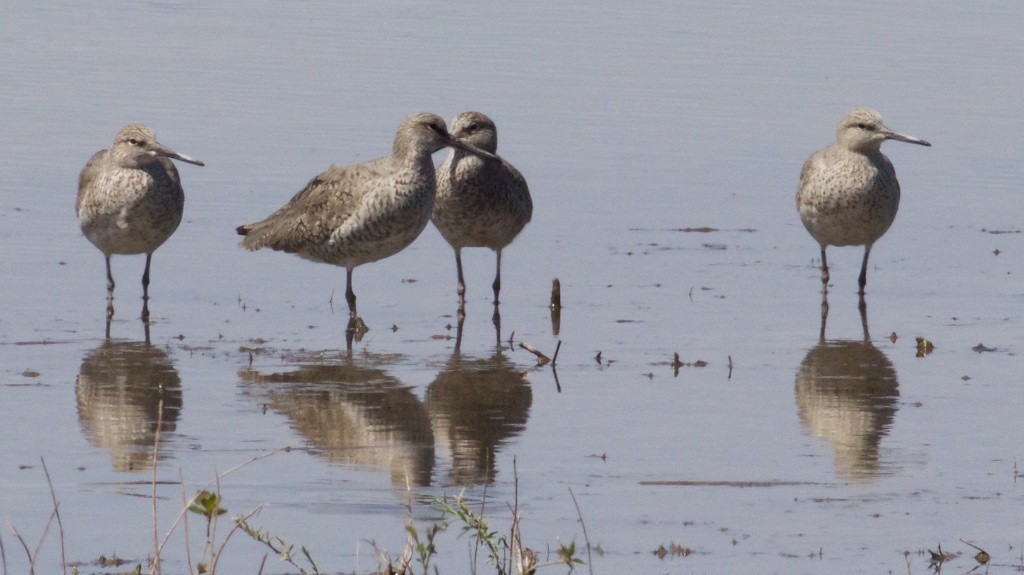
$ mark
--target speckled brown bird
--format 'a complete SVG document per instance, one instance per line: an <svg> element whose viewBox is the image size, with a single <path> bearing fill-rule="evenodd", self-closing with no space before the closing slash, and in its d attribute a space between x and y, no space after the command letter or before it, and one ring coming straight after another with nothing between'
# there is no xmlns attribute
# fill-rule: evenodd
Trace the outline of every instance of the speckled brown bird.
<svg viewBox="0 0 1024 575"><path fill-rule="evenodd" d="M366 162L342 167L333 166L313 179L284 206L262 221L237 227L237 233L246 236L240 245L250 251L265 247L294 254L312 261L346 267L346 298L352 320L358 320L356 297L352 288L352 272L357 266L379 260L398 253L416 239L429 221L436 193L435 170L431 155L446 146L453 146L495 159L492 154L451 138L442 118L430 113L415 113L402 120L395 136L392 155ZM350 321L350 329L365 329L365 323Z"/></svg>
<svg viewBox="0 0 1024 575"><path fill-rule="evenodd" d="M146 254L145 270L142 278L143 300L147 303L152 253L173 234L182 219L184 196L179 175L171 158L201 166L203 162L173 151L159 143L151 129L141 124L128 124L119 131L110 149L101 150L93 155L80 174L76 208L82 232L104 255L106 264L108 300L108 315L113 313L112 303L115 284L111 273L110 260L112 254ZM148 306L144 303L143 318L148 317Z"/></svg>
<svg viewBox="0 0 1024 575"><path fill-rule="evenodd" d="M803 166L796 198L796 205L803 224L820 246L823 287L827 289L829 274L825 251L827 246L865 245L865 250L859 279L860 295L865 291L868 259L872 246L888 229L896 216L900 199L900 188L892 163L879 149L884 140L894 140L926 146L931 146L927 141L895 132L884 125L878 112L863 107L848 112L839 125L835 143L811 155Z"/></svg>
<svg viewBox="0 0 1024 575"><path fill-rule="evenodd" d="M437 172L437 196L434 206L432 220L444 238L454 248L457 270L457 288L460 304L464 304L466 290L460 251L467 247L488 247L496 252L496 275L492 285L495 305L499 303L502 250L509 245L531 219L533 206L526 180L516 168L503 159L493 160L481 158L454 148ZM458 115L452 122L452 137L492 153L497 151L497 133L495 123L483 113L470 111Z"/></svg>

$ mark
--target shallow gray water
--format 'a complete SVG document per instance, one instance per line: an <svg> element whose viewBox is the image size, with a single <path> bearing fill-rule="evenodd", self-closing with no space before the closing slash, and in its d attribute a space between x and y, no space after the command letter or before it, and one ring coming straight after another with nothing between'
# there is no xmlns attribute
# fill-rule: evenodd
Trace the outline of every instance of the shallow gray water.
<svg viewBox="0 0 1024 575"><path fill-rule="evenodd" d="M569 488L580 504L598 573L927 573L927 548L964 552L949 568L961 573L974 566L969 540L993 554L989 572L1017 572L1022 562L1022 493L1015 476L1022 450L1020 350L1024 345L1021 215L1021 7L945 7L923 2L818 7L606 5L260 2L246 7L187 2L118 2L92 6L56 3L7 3L0 11L0 235L8 252L0 285L1 514L34 542L52 507L39 459L45 458L59 498L69 560L87 562L113 553L142 562L152 550L148 466L160 405L159 524L165 530L178 512L181 476L192 493L222 471L274 448L294 446L228 475L220 484L231 516L267 504L255 523L309 549L323 569L369 572L376 564L368 539L398 553L409 511L426 526L431 497L460 493L488 500L498 528L506 529L517 467L525 544L538 549L583 537ZM372 331L344 357L344 272L277 253L247 253L237 247L234 226L267 215L329 165L370 159L388 152L396 123L410 111L429 110L448 118L469 108L484 111L500 126L500 152L528 177L535 204L534 220L504 255L500 337L559 352L557 375L517 346L496 352L489 300L494 256L481 250L465 252L469 300L461 345L456 353L454 257L433 228L402 254L355 271L360 310ZM876 107L891 127L932 141L933 148L885 144L905 191L897 222L873 250L867 298L870 343L865 343L855 292L860 249L830 249L833 283L825 343L821 343L817 247L800 224L792 202L801 162L831 140L840 116L856 105ZM105 342L103 259L78 231L72 200L81 165L128 121L147 122L166 145L206 161L206 167L180 166L187 197L184 223L153 260L151 348L139 321L142 257L114 258L117 314ZM264 549L237 535L221 563L226 572L255 572ZM466 572L466 546L452 531L441 544L441 572ZM552 277L561 278L564 307L555 336L547 303ZM179 536L165 552L165 572L187 571ZM53 529L38 564L51 573L60 566ZM674 542L696 551L690 556L659 559L651 551ZM6 531L7 559L16 573L26 566ZM935 342L933 354L915 358L917 335ZM707 366L671 367L672 355ZM266 572L287 571L272 558Z"/></svg>

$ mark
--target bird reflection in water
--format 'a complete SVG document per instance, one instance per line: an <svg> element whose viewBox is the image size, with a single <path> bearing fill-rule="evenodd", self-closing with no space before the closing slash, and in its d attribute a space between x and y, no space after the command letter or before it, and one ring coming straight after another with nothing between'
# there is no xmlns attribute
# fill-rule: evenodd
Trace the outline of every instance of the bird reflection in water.
<svg viewBox="0 0 1024 575"><path fill-rule="evenodd" d="M807 353L796 374L795 393L800 420L809 434L827 439L834 447L837 478L858 482L867 482L887 472L880 453L880 442L893 425L899 395L897 374L889 358L872 344L868 329L866 305L862 297L859 305L863 332L863 340L825 340L825 333L828 311L827 295L823 294L821 327L818 344Z"/></svg>
<svg viewBox="0 0 1024 575"><path fill-rule="evenodd" d="M92 445L111 450L114 471L143 471L152 469L154 444L159 426L160 443L167 442L167 432L173 432L182 407L181 380L172 362L164 351L145 342L106 339L102 345L89 352L83 359L76 382L77 411L83 434ZM169 452L165 449L158 449L159 459L166 458Z"/></svg>
<svg viewBox="0 0 1024 575"><path fill-rule="evenodd" d="M498 348L492 356L485 358L463 357L461 350L464 317L460 315L454 353L426 391L425 404L435 434L439 442L449 450L452 460L449 481L454 484L463 485L490 483L496 476L495 454L504 443L524 430L532 400L532 392L524 373L505 357L500 348L500 334Z"/></svg>
<svg viewBox="0 0 1024 575"><path fill-rule="evenodd" d="M403 488L408 485L430 486L434 462L434 438L424 406L409 387L376 366L387 361L385 357L363 354L358 359L346 358L336 363L308 363L309 359L297 358L297 368L290 371L266 373L250 369L240 371L239 376L248 394L289 419L294 430L306 440L311 452L331 462L369 470L389 472L393 484Z"/></svg>

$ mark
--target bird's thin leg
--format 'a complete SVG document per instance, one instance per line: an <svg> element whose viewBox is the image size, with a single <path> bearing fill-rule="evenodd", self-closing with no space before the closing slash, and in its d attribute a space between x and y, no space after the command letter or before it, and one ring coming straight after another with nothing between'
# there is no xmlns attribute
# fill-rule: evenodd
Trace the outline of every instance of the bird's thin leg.
<svg viewBox="0 0 1024 575"><path fill-rule="evenodd" d="M830 278L827 261L826 254L826 249L825 245L821 245L821 276L823 288L827 289L827 286Z"/></svg>
<svg viewBox="0 0 1024 575"><path fill-rule="evenodd" d="M347 340L349 336L353 336L356 341L361 341L363 336L369 329L363 321L358 315L356 307L356 297L352 288L352 278L353 270L347 267L346 280L346 300L348 304L350 312L350 319L346 331L347 344L350 352L351 348L351 342Z"/></svg>
<svg viewBox="0 0 1024 575"><path fill-rule="evenodd" d="M496 250L496 275L492 286L494 294L494 304L496 307L499 303L499 294L501 286L501 249Z"/></svg>
<svg viewBox="0 0 1024 575"><path fill-rule="evenodd" d="M867 279L867 268L869 256L872 245L866 243L863 261L858 281L859 285L859 295L864 296Z"/></svg>
<svg viewBox="0 0 1024 575"><path fill-rule="evenodd" d="M352 337L357 342L361 342L363 337L370 329L355 310L355 292L352 291L352 268L345 268L345 301L348 302L348 326L345 327L345 344L350 353L352 350Z"/></svg>
<svg viewBox="0 0 1024 575"><path fill-rule="evenodd" d="M144 301L148 301L149 298L148 293L148 289L150 282L150 266L151 262L152 252L146 253L146 261L145 266L144 273L142 277L142 284L144 292L143 299Z"/></svg>
<svg viewBox="0 0 1024 575"><path fill-rule="evenodd" d="M460 307L465 305L465 296L466 288L464 280L463 270L461 258L461 250L457 248L455 250L455 254L457 270L457 292L459 299Z"/></svg>
<svg viewBox="0 0 1024 575"><path fill-rule="evenodd" d="M350 357L352 353L353 341L358 328L358 320L354 317L350 317L345 331L346 349L347 355Z"/></svg>
<svg viewBox="0 0 1024 575"><path fill-rule="evenodd" d="M115 285L111 270L111 260L110 255L105 255L105 259L107 279L107 294L108 302L112 302Z"/></svg>
<svg viewBox="0 0 1024 575"><path fill-rule="evenodd" d="M352 288L352 278L353 272L352 268L346 268L346 290L345 294L350 313L350 317L354 318L358 317L356 309L356 296Z"/></svg>
<svg viewBox="0 0 1024 575"><path fill-rule="evenodd" d="M152 254L151 252L146 254L146 260L144 273L142 278L143 292L143 306L141 316L142 322L148 322L149 318L148 299L149 301L148 290L150 282L150 266Z"/></svg>

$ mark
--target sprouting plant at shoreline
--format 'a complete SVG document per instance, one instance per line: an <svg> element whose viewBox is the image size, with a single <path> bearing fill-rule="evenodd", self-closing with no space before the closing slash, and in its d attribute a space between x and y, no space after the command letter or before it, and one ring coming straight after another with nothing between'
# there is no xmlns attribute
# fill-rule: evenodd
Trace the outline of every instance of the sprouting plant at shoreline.
<svg viewBox="0 0 1024 575"><path fill-rule="evenodd" d="M457 536L468 534L472 540L470 552L470 574L481 573L478 566L479 549L485 549L487 561L497 575L534 575L539 568L562 565L571 574L577 565L587 564L577 555L578 549L575 541L550 549L548 562L539 563L535 551L523 546L519 529L518 477L516 483L516 500L507 506L512 515L510 528L504 533L492 526L492 517L485 513L486 494L476 509L462 495L434 498L429 507L439 515L421 526L414 521L411 499L408 506L409 518L405 526L406 541L401 555L393 558L383 549L371 541L378 558L377 566L372 575L442 575L442 570L434 564L443 535L454 523L462 526ZM153 475L153 551L147 560L137 562L118 559L116 564L135 563L132 573L156 575L162 573L162 551L173 533L182 531L185 539L184 562L190 574L216 575L218 564L234 534L244 533L270 551L262 556L257 573L262 573L269 555L275 555L302 575L319 575L323 573L305 546L297 546L261 527L254 526L251 520L263 510L263 504L244 515L235 515L227 532L218 533L218 523L229 513L220 490L221 480L233 472L282 450L278 449L252 458L223 472L216 472L213 480L190 497L186 495L184 479L180 479L181 505L177 516L161 537L156 520L156 474ZM34 573L40 550L53 522L60 526L59 505L47 470L47 481L51 489L53 509L34 552L8 519L8 525L28 558L30 574ZM190 551L189 516L200 516L205 524L202 549L197 555ZM66 573L68 566L77 574L77 565L63 560L65 534L61 525L59 535L62 553L61 563ZM2 571L7 573L5 551ZM0 537L0 551L4 550Z"/></svg>

